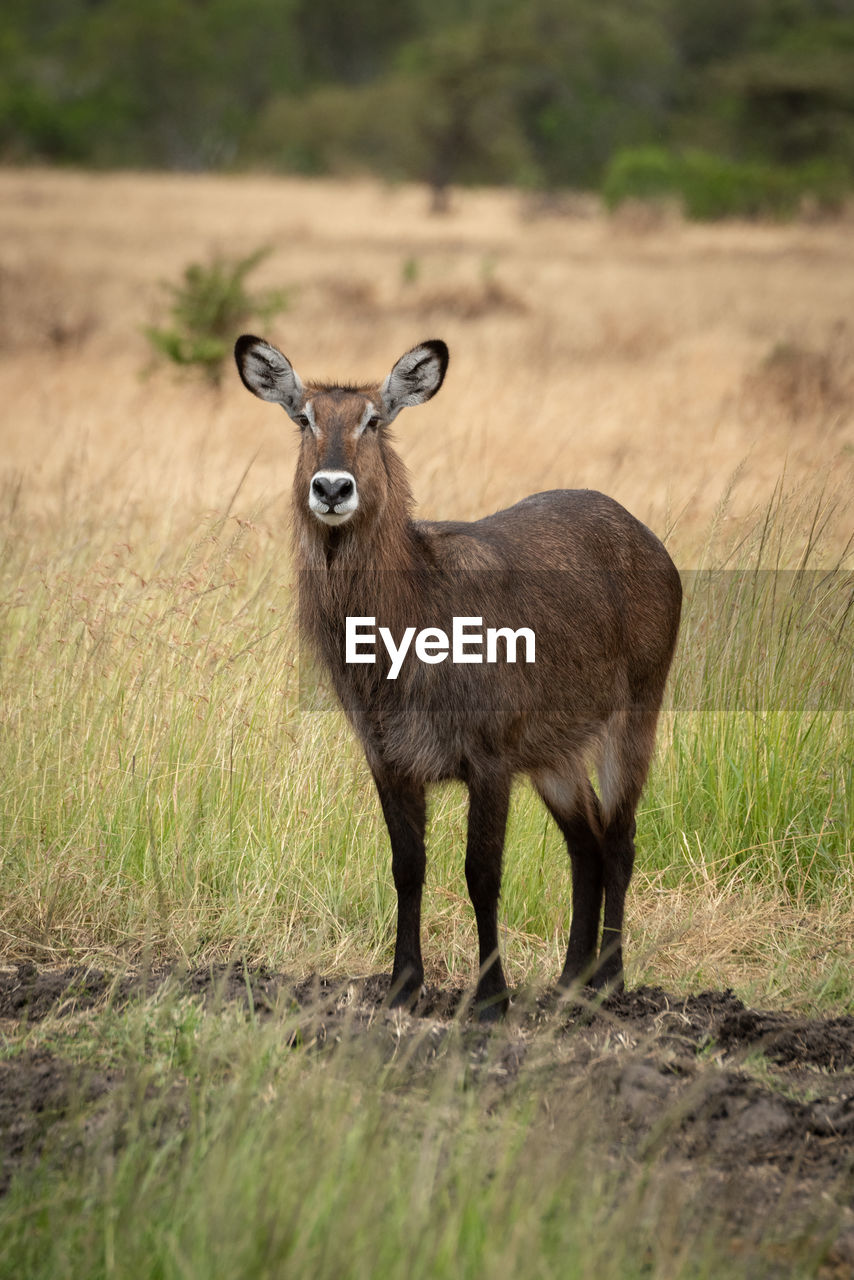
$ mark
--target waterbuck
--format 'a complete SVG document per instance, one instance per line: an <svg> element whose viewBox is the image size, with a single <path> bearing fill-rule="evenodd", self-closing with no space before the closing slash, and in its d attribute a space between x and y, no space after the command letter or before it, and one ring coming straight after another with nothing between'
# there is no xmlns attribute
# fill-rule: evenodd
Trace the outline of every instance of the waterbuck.
<svg viewBox="0 0 854 1280"><path fill-rule="evenodd" d="M366 754L388 828L398 909L390 1002L411 1006L424 984L419 925L425 867L425 792L427 784L455 778L465 783L470 794L465 872L478 930L480 971L475 998L482 1017L494 1017L507 1010L508 996L499 954L497 915L508 804L513 775L527 773L566 840L572 867L572 923L560 985L617 989L623 983L622 934L625 898L634 863L635 812L649 766L660 705L677 636L681 604L680 578L661 541L617 502L593 490L558 490L537 494L471 523L412 520L413 499L403 463L391 445L389 427L402 409L424 403L441 388L449 351L441 340L425 341L402 356L382 383L351 386L302 381L284 354L258 337L243 335L234 348L240 377L254 395L282 406L302 432L293 490L294 542L300 578L300 626L325 666ZM478 652L477 631L491 635L492 653ZM535 637L534 660L521 649L526 630ZM371 634L381 634L386 643L371 646ZM463 640L448 653L450 635ZM595 768L599 795L589 780Z"/></svg>

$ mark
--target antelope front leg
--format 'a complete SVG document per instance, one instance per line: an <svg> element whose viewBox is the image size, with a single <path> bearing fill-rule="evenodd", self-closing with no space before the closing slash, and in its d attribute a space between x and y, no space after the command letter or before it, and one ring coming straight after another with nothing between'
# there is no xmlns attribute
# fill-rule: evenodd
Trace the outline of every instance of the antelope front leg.
<svg viewBox="0 0 854 1280"><path fill-rule="evenodd" d="M393 877L398 899L397 932L389 1001L392 1006L414 1005L422 988L424 975L420 941L420 923L422 892L426 866L424 837L426 820L425 787L406 778L379 776L375 775L375 781L391 842Z"/></svg>
<svg viewBox="0 0 854 1280"><path fill-rule="evenodd" d="M478 928L480 971L476 994L480 1020L494 1020L507 1012L509 1000L499 952L498 925L498 902L500 891L503 849L509 801L510 785L508 778L500 775L469 780L469 814L465 874Z"/></svg>

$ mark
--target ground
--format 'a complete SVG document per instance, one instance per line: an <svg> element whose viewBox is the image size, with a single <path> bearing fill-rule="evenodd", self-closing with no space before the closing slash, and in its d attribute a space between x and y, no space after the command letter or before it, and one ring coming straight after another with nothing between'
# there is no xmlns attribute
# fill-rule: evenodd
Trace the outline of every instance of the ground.
<svg viewBox="0 0 854 1280"><path fill-rule="evenodd" d="M316 974L297 982L280 972L226 966L112 975L79 967L41 968L27 962L0 972L0 1031L10 1039L49 1020L55 1026L161 996L164 990L198 1000L211 1018L237 1003L262 1021L286 1015L296 1023L288 1041L294 1054L330 1053L368 1038L386 1054L408 1058L421 1078L451 1053L463 1059L487 1113L494 1113L522 1089L536 1091L538 1120L553 1142L566 1141L580 1115L595 1120L600 1143L621 1167L649 1162L673 1175L691 1177L704 1204L726 1214L733 1250L747 1249L781 1214L801 1232L812 1232L824 1260L818 1275L847 1277L854 1269L854 1215L850 1207L854 1173L854 1017L817 1018L749 1009L730 991L707 991L683 998L652 986L630 990L594 1007L560 1004L553 994L517 994L505 1025L485 1031L467 1013L463 989L427 987L412 1016L386 1010L387 976L329 980ZM77 1062L42 1044L0 1061L0 1194L15 1173L39 1158L80 1108L97 1118L123 1080L120 1067Z"/></svg>

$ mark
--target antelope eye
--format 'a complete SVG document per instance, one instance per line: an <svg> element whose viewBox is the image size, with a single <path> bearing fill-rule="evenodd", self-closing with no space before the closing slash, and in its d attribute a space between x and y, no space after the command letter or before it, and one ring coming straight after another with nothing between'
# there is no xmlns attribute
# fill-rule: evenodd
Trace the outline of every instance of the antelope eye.
<svg viewBox="0 0 854 1280"><path fill-rule="evenodd" d="M364 429L374 431L378 428L380 421L379 415L373 414L368 420Z"/></svg>
<svg viewBox="0 0 854 1280"><path fill-rule="evenodd" d="M306 414L297 414L295 420L301 429L304 429L310 427L310 420Z"/></svg>

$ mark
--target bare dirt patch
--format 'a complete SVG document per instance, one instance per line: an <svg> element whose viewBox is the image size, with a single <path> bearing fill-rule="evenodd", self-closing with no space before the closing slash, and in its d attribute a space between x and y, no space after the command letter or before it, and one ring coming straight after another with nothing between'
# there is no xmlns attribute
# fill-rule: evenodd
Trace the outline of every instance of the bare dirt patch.
<svg viewBox="0 0 854 1280"><path fill-rule="evenodd" d="M297 1052L327 1052L368 1039L384 1056L407 1059L419 1081L451 1054L460 1055L472 1087L480 1089L486 1114L523 1092L539 1100L544 1141L566 1141L573 1125L595 1126L601 1149L619 1165L653 1163L697 1184L698 1199L725 1212L735 1241L750 1239L782 1205L799 1231L814 1229L823 1241L824 1275L846 1275L854 1265L854 1216L849 1208L854 1190L854 1017L817 1018L748 1009L731 991L709 991L684 998L655 987L639 988L586 1007L558 1002L552 993L519 993L503 1026L486 1030L470 1016L467 991L459 987L427 988L412 1016L386 1010L387 975L338 980L316 975L298 981L271 969L221 965L111 976L99 970L70 967L59 970L26 964L0 972L0 1029L7 1033L50 1017L58 1021L162 994L164 983L179 997L198 997L210 1017L238 1002L259 1019L283 1018L294 1028L287 1043ZM95 1070L40 1049L25 1049L0 1063L0 1195L24 1160L38 1159L49 1131L82 1107L97 1111L121 1081L121 1071Z"/></svg>
<svg viewBox="0 0 854 1280"><path fill-rule="evenodd" d="M117 1078L115 1074L92 1071L58 1058L47 1049L28 1050L8 1060L0 1060L0 1197L6 1192L15 1173L29 1162L40 1157L48 1138L56 1139L57 1129L66 1129L70 1118L105 1097Z"/></svg>

